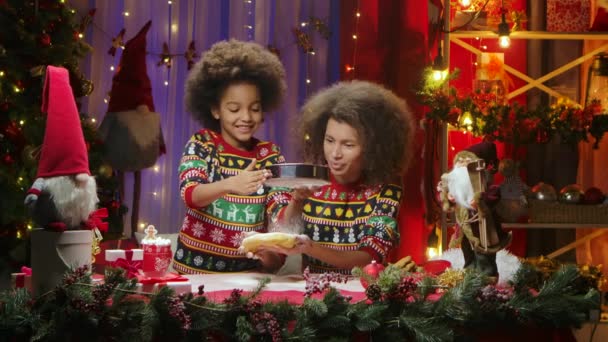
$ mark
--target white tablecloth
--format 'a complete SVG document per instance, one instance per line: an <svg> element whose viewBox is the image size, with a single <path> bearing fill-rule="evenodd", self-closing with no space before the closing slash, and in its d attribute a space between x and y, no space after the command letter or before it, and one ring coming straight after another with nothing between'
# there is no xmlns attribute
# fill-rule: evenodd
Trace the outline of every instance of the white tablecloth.
<svg viewBox="0 0 608 342"><path fill-rule="evenodd" d="M192 282L192 292L197 293L199 285L204 285L204 292L210 292L235 289L241 289L245 291L250 291L255 289L263 277L271 277L271 282L265 286L265 290L270 291L296 291L305 292L305 281L302 276L290 275L275 275L259 273L227 273L223 274L185 275ZM346 284L342 283L330 283L339 290L357 292L365 292L358 278L351 277Z"/></svg>

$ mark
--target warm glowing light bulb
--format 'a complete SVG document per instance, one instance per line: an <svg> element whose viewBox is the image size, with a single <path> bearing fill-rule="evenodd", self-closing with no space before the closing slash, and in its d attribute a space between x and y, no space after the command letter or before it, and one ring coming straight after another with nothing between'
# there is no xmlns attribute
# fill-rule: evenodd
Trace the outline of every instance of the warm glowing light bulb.
<svg viewBox="0 0 608 342"><path fill-rule="evenodd" d="M156 192L151 193L154 195L152 196L156 196L159 194Z"/></svg>
<svg viewBox="0 0 608 342"><path fill-rule="evenodd" d="M164 85L167 86L169 85L169 82L168 81L164 81Z"/></svg>
<svg viewBox="0 0 608 342"><path fill-rule="evenodd" d="M311 80L310 79L306 79L306 83L309 84L311 83Z"/></svg>
<svg viewBox="0 0 608 342"><path fill-rule="evenodd" d="M125 17L126 15L128 17L130 15L128 11L126 11L123 13Z"/></svg>
<svg viewBox="0 0 608 342"><path fill-rule="evenodd" d="M111 66L110 67L111 72L112 71L116 70L115 69L113 65Z"/></svg>
<svg viewBox="0 0 608 342"><path fill-rule="evenodd" d="M353 39L357 39L357 35L353 34L352 37Z"/></svg>
<svg viewBox="0 0 608 342"><path fill-rule="evenodd" d="M21 91L19 87L18 86L14 86L14 91L15 93L19 93Z"/></svg>
<svg viewBox="0 0 608 342"><path fill-rule="evenodd" d="M104 98L104 103L108 103L108 99L106 98Z"/></svg>
<svg viewBox="0 0 608 342"><path fill-rule="evenodd" d="M499 46L502 48L506 48L510 47L510 40L509 36L500 36L499 39Z"/></svg>
<svg viewBox="0 0 608 342"><path fill-rule="evenodd" d="M467 111L463 113L460 119L460 125L463 126L471 127L471 126L473 123L473 119L471 113Z"/></svg>
<svg viewBox="0 0 608 342"><path fill-rule="evenodd" d="M79 33L78 36L81 40L84 36L82 33Z"/></svg>
<svg viewBox="0 0 608 342"><path fill-rule="evenodd" d="M172 1L170 0L167 2L170 6L172 3Z"/></svg>
<svg viewBox="0 0 608 342"><path fill-rule="evenodd" d="M22 127L25 123L25 120L20 120L19 123Z"/></svg>
<svg viewBox="0 0 608 342"><path fill-rule="evenodd" d="M155 165L153 168L153 169L155 172L159 172L159 168L160 169L158 165Z"/></svg>
<svg viewBox="0 0 608 342"><path fill-rule="evenodd" d="M304 27L308 24L306 22L302 22L301 25L301 27Z"/></svg>
<svg viewBox="0 0 608 342"><path fill-rule="evenodd" d="M431 259L437 256L438 256L438 249L433 247L429 247L428 249L427 247L426 253L428 258Z"/></svg>
<svg viewBox="0 0 608 342"><path fill-rule="evenodd" d="M5 75L4 71L0 71L0 77L3 77Z"/></svg>
<svg viewBox="0 0 608 342"><path fill-rule="evenodd" d="M143 222L139 224L139 227L143 229L144 228L146 227L145 222L144 224Z"/></svg>
<svg viewBox="0 0 608 342"><path fill-rule="evenodd" d="M357 12L356 15L356 17L360 17L361 16L360 12Z"/></svg>
<svg viewBox="0 0 608 342"><path fill-rule="evenodd" d="M469 7L471 4L471 0L459 0L461 6L467 8L465 7Z"/></svg>
<svg viewBox="0 0 608 342"><path fill-rule="evenodd" d="M432 75L432 79L435 81L441 81L446 79L447 77L447 70L433 70Z"/></svg>
<svg viewBox="0 0 608 342"><path fill-rule="evenodd" d="M91 118L90 120L93 124L94 122L95 124L96 120L95 118Z"/></svg>

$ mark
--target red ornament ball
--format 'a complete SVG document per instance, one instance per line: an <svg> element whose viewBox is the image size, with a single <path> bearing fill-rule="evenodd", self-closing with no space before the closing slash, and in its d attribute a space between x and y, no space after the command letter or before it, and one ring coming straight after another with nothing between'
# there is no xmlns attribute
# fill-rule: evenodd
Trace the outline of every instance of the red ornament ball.
<svg viewBox="0 0 608 342"><path fill-rule="evenodd" d="M586 204L599 204L603 203L606 197L602 191L602 190L596 187L590 187L585 191L583 199L583 203Z"/></svg>
<svg viewBox="0 0 608 342"><path fill-rule="evenodd" d="M3 156L3 162L7 165L12 165L14 163L15 159L8 153Z"/></svg>
<svg viewBox="0 0 608 342"><path fill-rule="evenodd" d="M44 47L50 46L51 42L51 38L49 34L45 33L43 33L40 38L40 42L42 46L46 46Z"/></svg>
<svg viewBox="0 0 608 342"><path fill-rule="evenodd" d="M115 200L110 203L110 205L111 209L116 210L120 209L121 203Z"/></svg>
<svg viewBox="0 0 608 342"><path fill-rule="evenodd" d="M364 267L363 269L363 273L368 276L372 279L377 279L380 274L384 269L384 267L382 264L378 263L374 260L372 260L372 262ZM365 278L366 277L361 277L360 280L361 283L364 288L367 288L369 284Z"/></svg>

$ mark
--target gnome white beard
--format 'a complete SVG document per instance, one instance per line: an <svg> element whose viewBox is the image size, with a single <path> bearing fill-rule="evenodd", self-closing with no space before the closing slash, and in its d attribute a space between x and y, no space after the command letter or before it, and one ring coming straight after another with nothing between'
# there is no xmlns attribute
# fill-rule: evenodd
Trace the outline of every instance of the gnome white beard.
<svg viewBox="0 0 608 342"><path fill-rule="evenodd" d="M79 184L76 180L74 176L58 176L45 179L46 190L50 194L61 221L69 227L77 227L89 218L90 213L94 211L98 202L96 183L94 177L88 176L84 182Z"/></svg>
<svg viewBox="0 0 608 342"><path fill-rule="evenodd" d="M458 205L465 207L469 209L473 209L471 205L474 198L474 192L470 178L466 167L455 167L448 175L448 191Z"/></svg>

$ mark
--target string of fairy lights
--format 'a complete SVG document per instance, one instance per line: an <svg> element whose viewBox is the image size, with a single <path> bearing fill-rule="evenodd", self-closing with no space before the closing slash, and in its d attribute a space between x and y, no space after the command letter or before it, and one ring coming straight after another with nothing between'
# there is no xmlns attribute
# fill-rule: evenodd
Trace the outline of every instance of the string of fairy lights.
<svg viewBox="0 0 608 342"><path fill-rule="evenodd" d="M361 16L360 7L360 0L357 0L355 8L354 19L353 31L351 35L352 43L352 51L351 62L346 64L344 67L346 72L349 76L350 80L356 78L357 53L358 44L359 38L359 24Z"/></svg>

